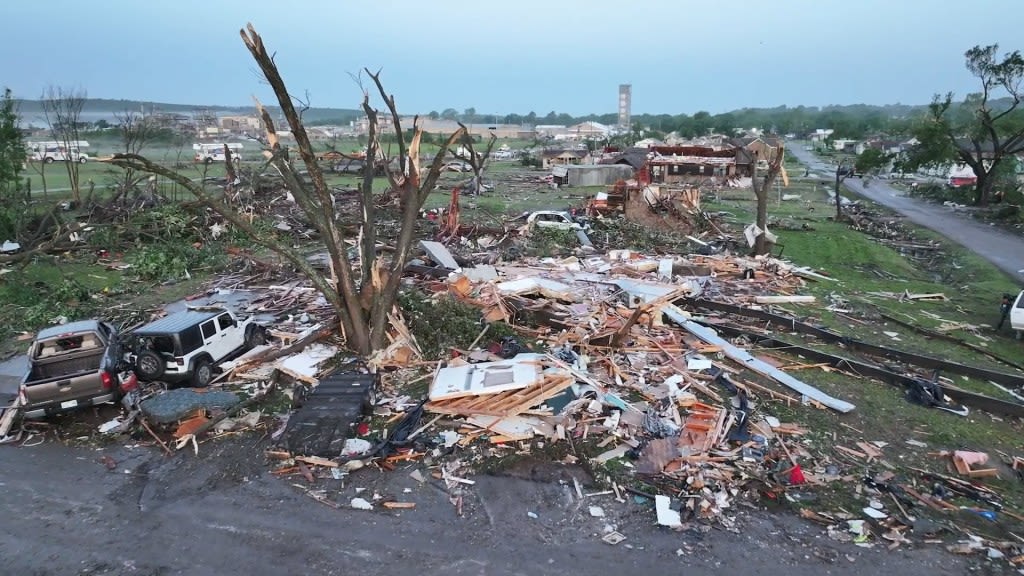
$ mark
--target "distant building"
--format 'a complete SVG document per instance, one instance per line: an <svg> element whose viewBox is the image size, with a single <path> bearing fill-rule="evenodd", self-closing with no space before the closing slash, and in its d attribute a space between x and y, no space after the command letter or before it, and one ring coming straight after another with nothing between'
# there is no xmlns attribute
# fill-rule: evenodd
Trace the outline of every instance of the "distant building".
<svg viewBox="0 0 1024 576"><path fill-rule="evenodd" d="M535 130L538 137L551 137L564 136L568 134L568 127L563 125L536 125Z"/></svg>
<svg viewBox="0 0 1024 576"><path fill-rule="evenodd" d="M577 165L584 164L592 164L592 158L588 150L545 150L541 155L542 168L549 169L555 166Z"/></svg>
<svg viewBox="0 0 1024 576"><path fill-rule="evenodd" d="M593 121L586 121L566 128L566 136L572 139L579 140L588 140L603 139L609 137L612 131L610 127Z"/></svg>
<svg viewBox="0 0 1024 576"><path fill-rule="evenodd" d="M238 115L234 116L222 116L218 118L220 128L228 132L238 133L249 132L259 132L262 128L262 123L260 119L253 115Z"/></svg>

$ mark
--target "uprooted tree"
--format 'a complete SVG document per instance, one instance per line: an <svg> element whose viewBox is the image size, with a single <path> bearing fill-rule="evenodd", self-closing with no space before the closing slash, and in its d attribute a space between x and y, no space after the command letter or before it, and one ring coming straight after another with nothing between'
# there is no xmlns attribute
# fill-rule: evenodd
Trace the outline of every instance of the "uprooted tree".
<svg viewBox="0 0 1024 576"><path fill-rule="evenodd" d="M914 130L919 144L912 152L908 166L938 166L954 162L963 163L970 167L977 178L975 186L974 203L983 206L989 203L994 182L1002 163L1011 161L1016 154L1024 151L1024 109L1020 108L1024 92L1021 85L1024 80L1024 59L1018 50L1007 54L1000 60L997 56L998 44L986 46L975 46L965 53L966 67L981 83L981 92L967 95L962 104L953 104L953 93L934 97L927 116Z"/></svg>
<svg viewBox="0 0 1024 576"><path fill-rule="evenodd" d="M759 230L755 238L754 255L766 255L770 249L767 236L767 221L768 193L772 185L781 172L784 154L784 148L781 142L777 146L766 148L766 158L760 158L756 153L752 167L752 185L757 204L756 219L755 223ZM767 162L767 168L760 180L757 171L758 163L763 160Z"/></svg>
<svg viewBox="0 0 1024 576"><path fill-rule="evenodd" d="M411 136L407 140L393 96L387 93L377 72L364 71L372 80L390 115L398 153L396 162L384 161L384 173L392 189L398 193L400 230L389 261L385 262L377 254L377 220L373 184L378 163L366 161L359 196L360 212L358 230L353 231L344 226L334 208L334 198L328 186L298 109L261 37L251 24L239 34L273 90L294 139L299 158L293 161L286 145L281 144L271 114L256 100L256 106L266 128L268 164L276 170L288 190L322 240L328 252L331 271L329 276L320 273L297 249L271 235L260 233L249 219L234 208L222 192L207 189L202 182L193 182L188 176L153 162L138 154L118 154L108 161L119 166L164 177L190 191L198 200L251 237L254 242L274 252L292 264L321 292L337 314L342 332L351 348L358 353L367 355L386 346L389 321L398 293L402 272L409 258L419 212L440 176L446 151L465 133L461 128L450 136L425 170L420 164L421 127L415 118ZM370 122L365 159L375 159L381 152L378 113L370 104L370 90L364 90L362 106ZM358 246L358 260L348 254L350 239ZM230 150L226 149L227 163L231 162ZM301 174L297 162L305 168L306 174Z"/></svg>

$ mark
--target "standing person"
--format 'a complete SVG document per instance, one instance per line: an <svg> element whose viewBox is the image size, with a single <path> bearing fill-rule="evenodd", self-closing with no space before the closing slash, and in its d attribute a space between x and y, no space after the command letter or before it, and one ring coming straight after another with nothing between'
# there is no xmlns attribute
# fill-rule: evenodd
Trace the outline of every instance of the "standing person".
<svg viewBox="0 0 1024 576"><path fill-rule="evenodd" d="M997 327L997 331L1001 330L1004 323L1007 319L1011 310L1012 304L1012 294L1003 293L1002 300L1000 307L1000 319Z"/></svg>

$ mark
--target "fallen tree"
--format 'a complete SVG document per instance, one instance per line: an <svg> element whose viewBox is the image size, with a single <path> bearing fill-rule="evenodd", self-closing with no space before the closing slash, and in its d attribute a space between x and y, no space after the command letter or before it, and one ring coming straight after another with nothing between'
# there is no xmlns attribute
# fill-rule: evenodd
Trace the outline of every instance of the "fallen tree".
<svg viewBox="0 0 1024 576"><path fill-rule="evenodd" d="M321 238L329 255L330 273L327 277L319 271L294 247L271 234L260 233L249 217L235 208L221 190L213 190L181 173L156 163L138 154L118 154L106 161L123 168L150 173L166 178L192 193L200 203L218 213L260 245L276 253L293 265L322 293L338 316L339 327L350 348L360 354L367 355L387 345L388 314L393 309L400 285L402 271L409 258L416 222L423 205L439 179L447 150L466 133L463 127L451 134L426 167L420 165L421 128L416 117L411 136L407 139L393 96L386 92L379 75L366 70L382 100L390 117L398 153L396 158L386 158L384 174L399 199L399 234L387 262L377 255L377 229L378 213L374 199L375 162L365 162L359 197L360 219L357 233L347 232L334 208L335 200L324 175L298 109L261 37L250 24L240 32L243 41L272 88L294 140L299 158L293 161L288 146L281 144L272 116L257 99L256 106L265 126L267 163L280 175L283 184ZM370 104L370 90L364 90L362 108L370 121L365 158L372 159L381 154L379 112ZM348 254L350 244L356 244L358 261ZM225 150L227 165L231 164L230 150ZM306 174L301 174L297 163L304 167Z"/></svg>

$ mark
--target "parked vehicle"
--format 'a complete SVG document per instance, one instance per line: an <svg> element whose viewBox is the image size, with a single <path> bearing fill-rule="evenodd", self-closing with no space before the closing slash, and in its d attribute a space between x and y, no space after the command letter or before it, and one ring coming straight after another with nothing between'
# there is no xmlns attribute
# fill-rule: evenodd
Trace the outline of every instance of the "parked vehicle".
<svg viewBox="0 0 1024 576"><path fill-rule="evenodd" d="M241 151L244 145L237 143L212 143L194 144L193 148L195 151L194 161L199 163L226 162L226 157L224 149L226 145L231 153L233 162L242 162Z"/></svg>
<svg viewBox="0 0 1024 576"><path fill-rule="evenodd" d="M566 211L555 211L545 210L531 213L527 218L527 224L532 227L545 228L550 228L564 230L586 230L588 227L585 222L578 219Z"/></svg>
<svg viewBox="0 0 1024 576"><path fill-rule="evenodd" d="M442 170L454 172L472 172L472 166L468 162L458 161L451 161L446 163L442 166Z"/></svg>
<svg viewBox="0 0 1024 576"><path fill-rule="evenodd" d="M1016 333L1018 339L1020 339L1024 333L1024 289L1017 296L1010 311L1010 326Z"/></svg>
<svg viewBox="0 0 1024 576"><path fill-rule="evenodd" d="M84 164L89 161L90 157L86 153L82 152L78 146L66 147L64 144L55 142L37 142L28 145L29 159L32 161L40 161L48 164L58 161L70 161ZM79 142L78 145L88 146L88 142Z"/></svg>
<svg viewBox="0 0 1024 576"><path fill-rule="evenodd" d="M116 401L133 386L134 380L129 378L122 381L119 375L124 367L119 332L110 324L96 320L83 320L40 330L28 352L29 368L19 388L24 416L31 419L88 406Z"/></svg>
<svg viewBox="0 0 1024 576"><path fill-rule="evenodd" d="M232 312L224 308L212 307L208 308L195 308L172 314L143 326L133 331L130 338L128 361L140 379L144 381L158 380L173 383L187 382L196 387L205 387L212 381L215 367L221 362L234 357L248 349L265 342L266 330L251 318L241 320Z"/></svg>

